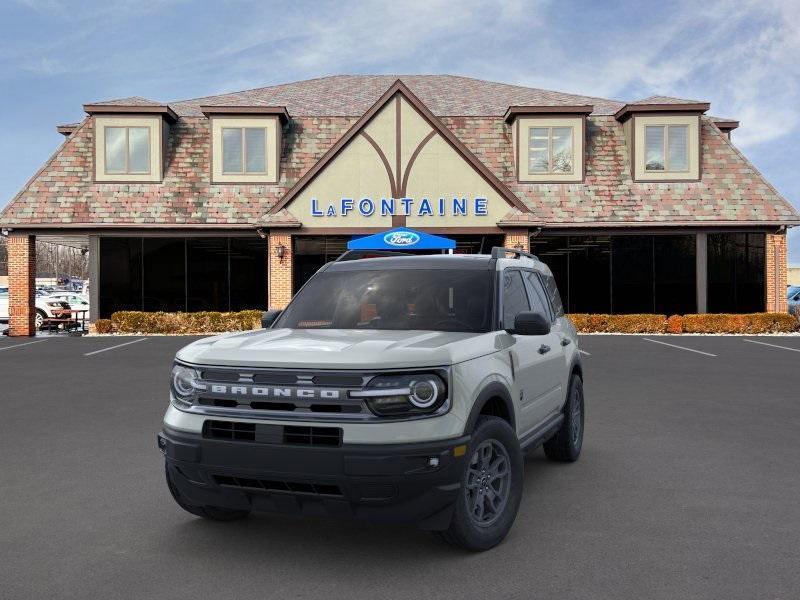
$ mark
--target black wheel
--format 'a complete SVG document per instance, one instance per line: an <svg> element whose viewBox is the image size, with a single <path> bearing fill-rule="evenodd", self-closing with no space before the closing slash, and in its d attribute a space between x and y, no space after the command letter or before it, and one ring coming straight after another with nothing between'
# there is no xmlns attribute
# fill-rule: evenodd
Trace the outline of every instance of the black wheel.
<svg viewBox="0 0 800 600"><path fill-rule="evenodd" d="M497 417L485 416L478 420L468 451L469 461L463 476L461 492L458 497L451 523L448 529L438 534L448 543L472 551L485 551L497 545L504 539L514 523L522 496L523 482L523 458L515 432L507 422Z"/></svg>
<svg viewBox="0 0 800 600"><path fill-rule="evenodd" d="M232 521L241 519L247 517L250 511L246 510L234 510L220 507L208 506L198 506L190 504L183 498L172 479L169 468L165 464L165 472L167 484L172 496L179 506L191 514L208 519L219 521Z"/></svg>
<svg viewBox="0 0 800 600"><path fill-rule="evenodd" d="M564 462L575 462L579 457L581 452L584 427L584 399L582 379L578 374L572 376L570 383L567 400L563 409L564 419L561 426L555 435L543 445L545 454L549 459Z"/></svg>

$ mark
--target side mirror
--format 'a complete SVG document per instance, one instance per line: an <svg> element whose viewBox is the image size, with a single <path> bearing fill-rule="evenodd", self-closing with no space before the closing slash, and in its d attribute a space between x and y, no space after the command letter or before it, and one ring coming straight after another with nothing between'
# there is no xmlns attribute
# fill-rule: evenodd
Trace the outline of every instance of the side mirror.
<svg viewBox="0 0 800 600"><path fill-rule="evenodd" d="M517 314L515 318L514 329L511 333L521 335L546 335L550 333L551 327L550 321L539 312L524 311Z"/></svg>
<svg viewBox="0 0 800 600"><path fill-rule="evenodd" d="M262 312L261 323L263 329L271 328L271 326L282 312L282 310L275 309Z"/></svg>

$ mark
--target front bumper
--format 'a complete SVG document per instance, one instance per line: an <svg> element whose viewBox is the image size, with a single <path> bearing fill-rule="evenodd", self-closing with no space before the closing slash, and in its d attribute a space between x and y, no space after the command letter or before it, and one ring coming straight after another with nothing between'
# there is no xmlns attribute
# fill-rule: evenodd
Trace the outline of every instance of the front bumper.
<svg viewBox="0 0 800 600"><path fill-rule="evenodd" d="M181 494L192 504L268 512L364 519L368 520L413 523L425 529L441 530L448 526L459 491L468 454L469 435L444 441L408 444L344 444L338 447L323 447L210 439L197 434L174 430L166 426L158 435L158 445L165 457L171 477Z"/></svg>

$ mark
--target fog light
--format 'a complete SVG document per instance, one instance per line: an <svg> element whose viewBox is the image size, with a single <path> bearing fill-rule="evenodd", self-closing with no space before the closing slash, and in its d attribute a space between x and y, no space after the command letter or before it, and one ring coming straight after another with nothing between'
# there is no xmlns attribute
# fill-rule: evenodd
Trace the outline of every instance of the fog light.
<svg viewBox="0 0 800 600"><path fill-rule="evenodd" d="M428 461L428 465L431 467L438 467L439 465L439 458L437 457L430 457Z"/></svg>

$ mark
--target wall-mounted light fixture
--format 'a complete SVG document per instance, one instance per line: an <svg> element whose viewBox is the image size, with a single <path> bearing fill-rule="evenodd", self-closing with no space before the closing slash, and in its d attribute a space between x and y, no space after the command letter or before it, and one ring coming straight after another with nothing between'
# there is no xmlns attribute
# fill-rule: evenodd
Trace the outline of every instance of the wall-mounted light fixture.
<svg viewBox="0 0 800 600"><path fill-rule="evenodd" d="M514 245L514 249L519 251L523 250L523 245L519 242Z"/></svg>
<svg viewBox="0 0 800 600"><path fill-rule="evenodd" d="M280 264L282 264L286 251L286 247L282 244L278 244L275 249L275 254L278 259L279 259Z"/></svg>
<svg viewBox="0 0 800 600"><path fill-rule="evenodd" d="M265 230L262 228L258 228L256 231L259 236L261 239L265 239L267 238L267 234Z"/></svg>

